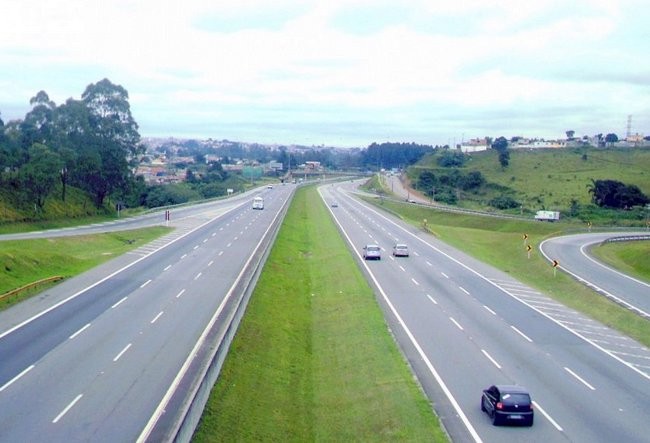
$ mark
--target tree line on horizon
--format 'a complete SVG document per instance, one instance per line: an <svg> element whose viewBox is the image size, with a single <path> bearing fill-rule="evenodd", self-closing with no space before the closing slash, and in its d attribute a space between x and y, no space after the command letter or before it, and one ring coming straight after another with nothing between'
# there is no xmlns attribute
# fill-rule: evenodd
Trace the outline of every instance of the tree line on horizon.
<svg viewBox="0 0 650 443"><path fill-rule="evenodd" d="M106 208L107 201L131 207L140 206L150 207L215 196L226 192L225 181L234 179L221 167L221 163L204 165L202 170L187 169L186 183L176 186L147 186L143 177L135 174L136 168L143 158L146 150L139 133L139 127L132 114L127 90L105 78L87 86L79 99L70 98L58 106L43 89L30 99L31 110L22 118L5 123L0 117L0 196L15 207L27 210L33 207L36 216L42 215L48 198L58 198L65 203L68 188L73 187L86 193L98 209ZM379 164L389 168L404 168L416 162L434 148L413 143L374 143L360 152L339 153L326 149L316 149L303 153L289 153L287 149L273 150L259 146L245 154L260 162L273 160L281 162L285 170L310 160L320 162L332 169L343 168L372 169ZM190 141L186 149L199 160L205 160L205 155ZM227 187L244 185L229 182ZM226 150L221 155L235 154Z"/></svg>

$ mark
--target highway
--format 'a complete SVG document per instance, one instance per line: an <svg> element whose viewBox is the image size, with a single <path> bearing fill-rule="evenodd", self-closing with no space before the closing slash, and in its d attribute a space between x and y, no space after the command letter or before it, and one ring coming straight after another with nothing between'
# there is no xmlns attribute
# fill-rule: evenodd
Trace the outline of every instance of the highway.
<svg viewBox="0 0 650 443"><path fill-rule="evenodd" d="M170 225L178 227L173 233L61 284L30 300L0 314L0 442L158 441L157 427L161 421L172 418L173 412L166 409L212 324L220 322L226 311L235 286L253 256L263 246L262 239L269 236L271 226L278 222L292 195L295 186L278 186L256 192L265 198L265 210L252 210L251 195L174 212ZM134 226L147 225L147 217L142 217ZM88 232L94 228L82 228L75 232Z"/></svg>
<svg viewBox="0 0 650 443"><path fill-rule="evenodd" d="M589 253L590 248L609 239L618 238L645 238L647 242L650 237L650 231L634 231L578 234L567 236L556 237L546 240L540 244L540 250L548 260L558 259L561 268L583 283L619 304L644 317L650 319L650 284L622 273L606 265L592 257Z"/></svg>
<svg viewBox="0 0 650 443"><path fill-rule="evenodd" d="M638 343L556 302L540 292L517 281L507 274L478 261L438 241L433 237L354 198L352 184L320 187L320 192L350 247L376 291L390 327L421 384L454 442L531 441L647 442L647 412L650 408L650 351ZM479 404L482 389L497 383L517 384L528 387L535 403L536 419L533 428L505 428L493 426ZM364 262L360 255L363 244L378 243L385 251L381 261ZM397 241L408 243L412 255L406 259L390 257L391 246Z"/></svg>

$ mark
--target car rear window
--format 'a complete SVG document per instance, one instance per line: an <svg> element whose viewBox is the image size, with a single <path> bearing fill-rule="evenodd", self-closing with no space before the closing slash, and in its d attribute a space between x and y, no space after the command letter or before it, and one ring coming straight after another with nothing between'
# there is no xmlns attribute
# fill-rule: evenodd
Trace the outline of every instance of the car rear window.
<svg viewBox="0 0 650 443"><path fill-rule="evenodd" d="M375 246L369 246L368 245L367 250L372 251L379 251L380 249L379 247Z"/></svg>
<svg viewBox="0 0 650 443"><path fill-rule="evenodd" d="M526 405L530 404L530 398L528 394L514 393L511 394L507 393L502 396L502 402L505 404L512 405L516 404L521 405Z"/></svg>

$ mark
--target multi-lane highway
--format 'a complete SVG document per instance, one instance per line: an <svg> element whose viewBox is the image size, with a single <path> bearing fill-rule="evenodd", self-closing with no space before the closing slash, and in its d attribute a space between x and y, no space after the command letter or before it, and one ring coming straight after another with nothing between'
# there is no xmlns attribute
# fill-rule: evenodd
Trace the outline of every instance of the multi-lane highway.
<svg viewBox="0 0 650 443"><path fill-rule="evenodd" d="M508 275L453 249L420 231L353 198L346 185L321 187L320 192L347 241L379 295L391 328L423 387L454 441L543 441L638 442L647 441L647 412L650 408L650 351L638 343L560 304ZM479 402L482 389L496 383L524 385L529 389L535 402L536 424L531 428L504 428L492 426L486 414L481 412ZM360 255L363 244L377 243L385 249L382 261L364 262ZM412 255L406 259L390 257L391 246L398 241L408 243ZM337 201L337 207L331 207L331 201Z"/></svg>
<svg viewBox="0 0 650 443"><path fill-rule="evenodd" d="M468 441L647 441L647 412L650 408L650 351L634 341L563 306L522 283L351 197L352 183L321 186L320 193L378 295L393 333L454 442ZM252 195L175 211L170 224L178 229L155 242L68 281L0 315L0 441L112 441L159 440L157 424L169 416L174 394L210 324L220 321L219 316L237 280L295 189L291 185L263 190L265 210L251 210ZM496 382L528 386L535 402L536 420L533 428L494 428L479 406L481 390ZM360 255L363 244L375 242L384 248L382 261L364 262ZM392 259L390 249L396 241L408 243L412 256ZM134 227L161 224L162 212L127 222ZM78 233L122 228L118 223L79 229ZM54 235L70 235L67 229Z"/></svg>
<svg viewBox="0 0 650 443"><path fill-rule="evenodd" d="M294 186L278 186L257 192L265 198L265 210L253 210L250 195L239 199L213 203L174 213L171 224L179 229L161 239L57 286L30 301L0 314L0 442L132 441L157 438L156 425L175 413L165 408L182 380L210 326L221 320L234 288L253 256L257 256L283 213L294 190Z"/></svg>

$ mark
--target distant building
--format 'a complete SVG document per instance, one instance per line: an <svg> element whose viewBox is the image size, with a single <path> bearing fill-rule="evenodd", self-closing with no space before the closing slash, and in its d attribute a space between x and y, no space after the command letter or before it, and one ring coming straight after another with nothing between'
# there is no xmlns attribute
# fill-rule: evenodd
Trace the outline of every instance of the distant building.
<svg viewBox="0 0 650 443"><path fill-rule="evenodd" d="M305 164L305 169L312 170L320 170L321 168L321 163L318 161L306 161Z"/></svg>
<svg viewBox="0 0 650 443"><path fill-rule="evenodd" d="M477 138L475 139L471 139L465 142L460 145L461 151L465 153L472 152L486 151L489 147L487 138Z"/></svg>
<svg viewBox="0 0 650 443"><path fill-rule="evenodd" d="M550 149L565 148L567 145L566 141L560 140L554 140L534 139L532 140L524 138L521 138L515 142L510 144L508 148L517 149Z"/></svg>

